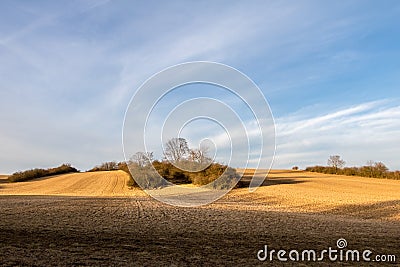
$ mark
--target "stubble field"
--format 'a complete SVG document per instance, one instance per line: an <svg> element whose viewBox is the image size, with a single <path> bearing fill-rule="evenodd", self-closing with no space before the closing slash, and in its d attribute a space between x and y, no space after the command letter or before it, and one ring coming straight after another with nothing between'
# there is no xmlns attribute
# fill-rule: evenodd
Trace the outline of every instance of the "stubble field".
<svg viewBox="0 0 400 267"><path fill-rule="evenodd" d="M273 262L259 262L256 253L266 245L271 249L299 250L308 249L321 250L330 247L336 248L336 242L340 237L347 240L349 249L370 250L375 254L387 254L396 255L398 265L400 254L400 181L327 175L298 171L276 170L271 172L267 181L255 193L249 193L247 188L236 189L213 204L194 208L173 207L154 200L138 189L130 189L126 186L127 176L123 171L69 174L39 179L34 181L11 184L6 183L4 177L0 177L0 265L9 266L27 265L48 266L70 265L81 266L155 266L169 265L176 266L213 266L217 265L240 266L251 266L258 265L279 266L283 264L275 258ZM295 265L337 265L352 266L354 262L331 262L327 260L321 263L300 262ZM252 171L246 171L245 179L250 175ZM361 262L355 265L369 265Z"/></svg>

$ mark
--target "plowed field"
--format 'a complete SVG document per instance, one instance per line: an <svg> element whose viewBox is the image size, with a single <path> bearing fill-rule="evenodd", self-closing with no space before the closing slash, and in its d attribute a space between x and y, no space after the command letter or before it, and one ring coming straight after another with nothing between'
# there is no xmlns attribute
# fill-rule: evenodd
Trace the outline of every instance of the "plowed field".
<svg viewBox="0 0 400 267"><path fill-rule="evenodd" d="M236 189L213 204L194 208L186 208L170 206L154 200L138 189L130 189L126 186L127 176L123 171L68 174L14 184L0 183L0 266L164 266L214 266L218 265L233 266L252 266L257 265L280 266L285 265L275 257L273 261L260 262L257 258L257 252L267 244L269 249L302 250L308 249L321 250L336 247L336 241L340 238L345 238L348 244L347 249L371 250L374 254L395 255L400 264L400 181L325 175L313 173L276 170L271 173L269 179L255 193L249 193L247 188ZM371 262L332 262L326 258L321 262L287 262L286 265L351 266L371 266ZM380 267L390 263L379 263Z"/></svg>

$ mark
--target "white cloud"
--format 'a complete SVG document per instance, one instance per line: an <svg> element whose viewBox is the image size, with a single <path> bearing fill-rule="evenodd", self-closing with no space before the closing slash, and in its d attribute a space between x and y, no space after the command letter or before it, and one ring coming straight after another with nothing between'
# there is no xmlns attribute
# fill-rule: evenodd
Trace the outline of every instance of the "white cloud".
<svg viewBox="0 0 400 267"><path fill-rule="evenodd" d="M310 117L309 114L299 114L276 119L277 135L277 148L276 167L289 167L295 165L302 165L303 168L307 165L325 164L328 157L333 154L338 154L345 158L349 165L363 165L368 160L382 161L388 165L391 169L396 169L400 168L399 162L397 162L397 156L400 152L400 148L396 145L400 143L400 105L387 101L376 101L361 104L315 117ZM301 118L301 115L309 117L308 118Z"/></svg>

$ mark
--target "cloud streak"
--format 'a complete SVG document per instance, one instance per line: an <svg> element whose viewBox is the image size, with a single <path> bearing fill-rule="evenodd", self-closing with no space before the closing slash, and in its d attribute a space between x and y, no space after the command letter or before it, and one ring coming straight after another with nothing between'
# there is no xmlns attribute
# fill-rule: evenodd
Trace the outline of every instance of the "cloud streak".
<svg viewBox="0 0 400 267"><path fill-rule="evenodd" d="M396 146L400 141L400 106L392 101L384 100L364 103L335 111L315 117L310 117L309 113L290 115L276 119L277 133L277 154L276 165L287 167L298 165L304 167L308 165L319 164L325 165L329 155L338 154L345 158L349 165L356 165L361 166L368 160L382 161L388 165L391 169L396 169L400 168L400 164L394 155L400 153L400 149Z"/></svg>

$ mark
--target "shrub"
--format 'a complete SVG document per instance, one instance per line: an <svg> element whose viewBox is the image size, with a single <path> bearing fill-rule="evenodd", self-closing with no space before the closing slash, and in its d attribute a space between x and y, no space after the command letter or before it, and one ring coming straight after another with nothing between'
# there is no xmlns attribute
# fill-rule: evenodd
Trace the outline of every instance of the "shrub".
<svg viewBox="0 0 400 267"><path fill-rule="evenodd" d="M131 176L130 180L128 182L128 186L135 186L139 185L141 188L146 189L153 189L167 185L166 184L166 182L161 177L154 169L151 165L145 166L140 166L140 165L136 163L130 162L129 164L129 168ZM135 179L133 179L132 175L133 177L134 175Z"/></svg>
<svg viewBox="0 0 400 267"><path fill-rule="evenodd" d="M55 175L69 173L74 172L78 172L78 170L70 165L71 164L63 164L58 167L46 169L41 169L37 168L20 172L16 172L12 174L12 175L8 177L9 182L20 182L34 179L42 177Z"/></svg>
<svg viewBox="0 0 400 267"><path fill-rule="evenodd" d="M169 182L175 184L188 184L192 183L196 185L208 185L208 187L215 189L223 189L232 187L239 180L240 176L237 174L235 169L217 163L213 163L203 170L195 172L191 172L179 169L171 163L167 161L158 161L156 160L150 165L141 166L140 164L130 161L128 171L128 172L136 178L134 180L132 176L128 182L128 186L135 186L139 185L145 189L151 189L166 186Z"/></svg>
<svg viewBox="0 0 400 267"><path fill-rule="evenodd" d="M223 174L215 179L208 185L215 189L227 189L232 188L235 184L236 186L238 182L240 178L235 169L228 167L226 167Z"/></svg>
<svg viewBox="0 0 400 267"><path fill-rule="evenodd" d="M170 182L176 184L186 184L191 183L190 177L191 173L189 172L184 171L176 167L171 163L168 161L153 161L152 165L159 175Z"/></svg>
<svg viewBox="0 0 400 267"><path fill-rule="evenodd" d="M119 170L119 164L114 161L110 161L112 162L105 162L100 165L96 166L88 171L88 172L103 171L110 171Z"/></svg>

